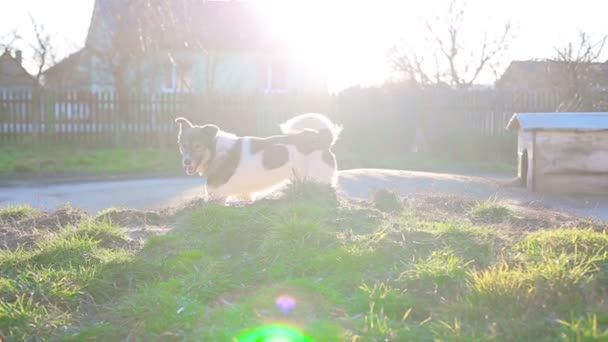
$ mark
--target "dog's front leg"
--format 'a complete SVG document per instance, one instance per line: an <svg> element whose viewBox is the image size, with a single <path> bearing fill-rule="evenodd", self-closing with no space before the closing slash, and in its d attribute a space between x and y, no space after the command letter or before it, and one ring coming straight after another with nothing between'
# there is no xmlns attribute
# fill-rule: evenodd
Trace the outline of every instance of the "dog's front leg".
<svg viewBox="0 0 608 342"><path fill-rule="evenodd" d="M225 205L228 198L228 197L218 192L208 190L207 191L207 201L220 204Z"/></svg>
<svg viewBox="0 0 608 342"><path fill-rule="evenodd" d="M207 183L205 181L203 192L204 190L203 197L208 203L211 199L210 194Z"/></svg>

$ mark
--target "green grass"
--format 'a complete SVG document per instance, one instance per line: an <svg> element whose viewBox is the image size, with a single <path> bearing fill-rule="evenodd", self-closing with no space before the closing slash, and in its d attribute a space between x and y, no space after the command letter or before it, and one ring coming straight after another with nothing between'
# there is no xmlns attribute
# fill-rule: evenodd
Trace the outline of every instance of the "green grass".
<svg viewBox="0 0 608 342"><path fill-rule="evenodd" d="M19 177L37 175L101 175L139 173L143 172L152 173L180 173L180 158L177 146L173 148L100 148L73 146L61 144L46 146L27 144L21 146L9 145L0 147L0 177ZM494 172L514 174L515 170L514 165L500 161L489 162L475 161L461 161L421 156L414 154L397 157L386 157L361 159L348 151L338 151L339 165L343 169L369 167L441 172Z"/></svg>
<svg viewBox="0 0 608 342"><path fill-rule="evenodd" d="M76 227L67 227L51 239L40 242L37 248L30 250L0 251L0 335L7 341L18 341L36 338L46 339L72 324L85 298L85 290L106 264L128 260L132 256L124 250L115 248L117 240L124 241L125 237L119 232L117 228L105 223L95 223L87 221Z"/></svg>
<svg viewBox="0 0 608 342"><path fill-rule="evenodd" d="M468 214L473 218L479 221L487 223L498 223L515 217L513 211L507 206L503 203L499 201L495 198L491 198L484 201L478 201L468 210Z"/></svg>
<svg viewBox="0 0 608 342"><path fill-rule="evenodd" d="M40 212L36 209L28 205L18 205L14 206L8 206L0 209L0 224L23 219L30 218L37 216Z"/></svg>
<svg viewBox="0 0 608 342"><path fill-rule="evenodd" d="M401 200L398 195L391 191L387 189L380 189L374 193L373 200L375 207L379 210L387 212L400 212L403 206Z"/></svg>
<svg viewBox="0 0 608 342"><path fill-rule="evenodd" d="M177 173L180 168L180 157L177 149L161 149L151 148L147 149L105 148L88 148L64 145L48 146L19 146L9 145L0 148L0 176L55 175L69 174L88 175L101 175L144 172L154 172Z"/></svg>
<svg viewBox="0 0 608 342"><path fill-rule="evenodd" d="M174 218L176 227L166 235L150 238L138 252L129 251L121 230L108 222L85 221L77 227L68 227L33 250L4 251L0 256L0 329L5 340L21 340L31 336L43 340L143 340L230 341L239 336L241 341L269 341L269 335L289 337L286 341L467 341L488 340L511 341L572 341L608 339L608 306L604 297L608 287L608 234L590 229L564 229L505 235L492 224L472 225L455 216L449 221L422 220L410 209L380 211L372 204L345 202L323 187L300 184L288 189L285 198L277 201L262 201L242 208L209 204L183 212Z"/></svg>

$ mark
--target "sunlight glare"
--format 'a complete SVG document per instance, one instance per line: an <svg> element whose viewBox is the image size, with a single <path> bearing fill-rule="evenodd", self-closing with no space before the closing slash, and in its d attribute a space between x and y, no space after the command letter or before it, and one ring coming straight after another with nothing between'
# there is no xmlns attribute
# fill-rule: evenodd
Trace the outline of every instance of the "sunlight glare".
<svg viewBox="0 0 608 342"><path fill-rule="evenodd" d="M260 0L259 3L272 31L279 40L283 42L294 57L303 60L314 68L322 68L339 77L335 78L347 83L354 82L349 77L365 78L370 83L385 78L387 71L385 57L387 42L394 40L399 31L396 27L403 15L406 4L398 2L357 2L338 0L330 1ZM334 84L333 88L340 88L343 84Z"/></svg>

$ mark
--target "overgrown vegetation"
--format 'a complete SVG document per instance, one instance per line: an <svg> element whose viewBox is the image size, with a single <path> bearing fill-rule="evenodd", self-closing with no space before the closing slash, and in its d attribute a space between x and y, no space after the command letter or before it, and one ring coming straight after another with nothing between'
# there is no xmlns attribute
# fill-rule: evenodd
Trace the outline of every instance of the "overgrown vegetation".
<svg viewBox="0 0 608 342"><path fill-rule="evenodd" d="M428 341L432 340L577 341L608 338L608 305L605 294L608 289L608 235L597 226L586 229L564 228L514 234L504 231L494 219L478 226L461 214L446 217L432 214L438 208L404 205L402 209L379 211L373 203L346 202L324 187L300 183L288 189L281 200L267 200L240 207L205 204L183 210L171 218L175 227L169 234L149 238L142 248L133 248L120 228L105 220L84 220L76 226L67 226L32 249L4 250L0 255L0 331L4 340L40 339L83 340L161 340L252 341L281 336L290 341ZM486 203L477 209L495 219L495 210L485 211Z"/></svg>

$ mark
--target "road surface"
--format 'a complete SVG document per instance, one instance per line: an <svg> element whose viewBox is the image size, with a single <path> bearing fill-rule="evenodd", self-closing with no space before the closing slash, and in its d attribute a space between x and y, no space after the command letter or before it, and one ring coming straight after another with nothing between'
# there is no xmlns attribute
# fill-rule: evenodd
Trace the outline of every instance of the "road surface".
<svg viewBox="0 0 608 342"><path fill-rule="evenodd" d="M203 187L201 177L176 177L174 178L158 178L67 182L59 183L44 181L24 181L0 182L0 208L8 205L25 204L44 210L52 210L67 203L85 210L92 214L109 207L122 207L140 209L158 209L164 207L180 205L202 195ZM465 195L480 199L486 199L493 196L516 205L540 204L544 207L564 211L579 216L597 219L608 220L608 199L595 198L548 197L530 193L524 189L500 187L495 180L487 178L448 174L372 169L341 170L340 177L340 191L351 198L368 199L374 191L381 188L389 188L404 195L420 192L433 192Z"/></svg>

